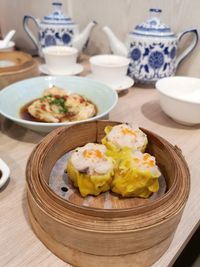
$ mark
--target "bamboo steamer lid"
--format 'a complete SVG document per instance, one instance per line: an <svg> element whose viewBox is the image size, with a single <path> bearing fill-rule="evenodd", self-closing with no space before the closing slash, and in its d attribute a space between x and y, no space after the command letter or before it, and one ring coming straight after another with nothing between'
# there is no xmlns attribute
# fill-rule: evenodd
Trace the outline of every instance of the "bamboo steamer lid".
<svg viewBox="0 0 200 267"><path fill-rule="evenodd" d="M8 64L8 66L6 67L0 67L0 89L1 89L8 85L17 81L25 79L30 77L34 77L39 75L38 67L38 63L32 58L32 56L26 53L18 51L15 51L11 52L0 52L0 62L4 62Z"/></svg>
<svg viewBox="0 0 200 267"><path fill-rule="evenodd" d="M55 130L45 137L36 147L32 153L28 161L26 171L28 190L28 207L30 219L33 229L41 241L54 253L63 260L76 266L87 267L99 266L114 267L130 266L134 267L149 266L155 262L166 250L170 244L181 217L185 205L188 197L190 186L190 177L187 165L179 149L173 146L168 142L159 136L145 129L142 129L147 135L149 141L147 151L156 157L157 163L166 180L167 188L166 192L155 199L133 199L113 198L115 208L99 208L99 204L90 206L85 206L75 201L76 197L72 196L69 200L64 199L57 195L49 186L49 179L51 171L57 160L65 154L78 146L82 146L89 142L100 142L104 135L104 128L108 125L116 125L118 122L104 121L95 121L93 122L79 124L69 127L62 127ZM100 197L99 201L106 201Z"/></svg>

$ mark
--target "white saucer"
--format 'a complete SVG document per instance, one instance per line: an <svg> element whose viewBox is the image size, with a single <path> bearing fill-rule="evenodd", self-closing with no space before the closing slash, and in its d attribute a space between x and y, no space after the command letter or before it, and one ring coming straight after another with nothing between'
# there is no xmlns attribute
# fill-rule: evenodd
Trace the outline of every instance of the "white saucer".
<svg viewBox="0 0 200 267"><path fill-rule="evenodd" d="M129 76L125 76L122 80L122 81L116 83L115 81L111 82L104 81L104 80L97 77L93 74L92 73L88 75L87 74L87 78L90 78L98 81L103 83L107 85L113 89L119 92L123 90L125 90L129 88L134 84L134 80L130 77Z"/></svg>
<svg viewBox="0 0 200 267"><path fill-rule="evenodd" d="M76 75L82 72L84 68L83 67L81 64L76 64L72 69L68 70L65 71L67 72L51 72L49 71L47 65L45 64L43 64L39 66L39 69L41 73L49 75Z"/></svg>

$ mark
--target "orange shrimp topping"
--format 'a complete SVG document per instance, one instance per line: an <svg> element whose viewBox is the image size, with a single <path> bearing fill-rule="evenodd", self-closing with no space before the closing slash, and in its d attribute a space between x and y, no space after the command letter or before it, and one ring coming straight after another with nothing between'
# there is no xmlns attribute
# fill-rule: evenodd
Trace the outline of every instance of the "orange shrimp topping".
<svg viewBox="0 0 200 267"><path fill-rule="evenodd" d="M150 160L148 163L150 167L156 166L155 165L155 164L153 160Z"/></svg>
<svg viewBox="0 0 200 267"><path fill-rule="evenodd" d="M144 161L148 160L150 156L149 154L145 153L143 157Z"/></svg>
<svg viewBox="0 0 200 267"><path fill-rule="evenodd" d="M83 155L85 158L89 158L92 157L93 154L92 151L88 151L87 148L85 151L84 149Z"/></svg>
<svg viewBox="0 0 200 267"><path fill-rule="evenodd" d="M146 165L150 167L154 167L155 166L155 162L152 160L148 160L150 161L145 162Z"/></svg>
<svg viewBox="0 0 200 267"><path fill-rule="evenodd" d="M83 156L86 158L96 157L99 158L103 158L103 154L100 150L96 149L95 151L89 151L86 149L85 151L84 149Z"/></svg>
<svg viewBox="0 0 200 267"><path fill-rule="evenodd" d="M127 134L132 135L135 137L136 135L137 134L133 131L127 128L123 128L125 129L122 129L122 133L125 135L129 135Z"/></svg>
<svg viewBox="0 0 200 267"><path fill-rule="evenodd" d="M153 159L150 159L151 156L147 153L146 152L143 156L143 160L146 162L144 162L147 166L151 167L155 166L155 163Z"/></svg>
<svg viewBox="0 0 200 267"><path fill-rule="evenodd" d="M99 158L103 158L103 155L101 151L97 149L96 151L95 149L95 156Z"/></svg>

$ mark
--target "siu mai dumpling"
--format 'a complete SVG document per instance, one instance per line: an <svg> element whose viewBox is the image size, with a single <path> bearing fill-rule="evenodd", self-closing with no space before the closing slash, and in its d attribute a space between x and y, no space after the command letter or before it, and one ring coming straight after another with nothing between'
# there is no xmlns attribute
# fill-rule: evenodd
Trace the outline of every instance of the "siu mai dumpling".
<svg viewBox="0 0 200 267"><path fill-rule="evenodd" d="M100 144L89 143L83 147L79 147L73 151L73 152L67 163L67 172L69 177L72 181L75 187L78 187L81 195L84 197L88 195L93 195L97 196L102 192L109 191L114 171L114 166L113 159L105 155L107 150L105 146Z"/></svg>
<svg viewBox="0 0 200 267"><path fill-rule="evenodd" d="M115 173L112 181L111 188L112 191L125 197L138 197L147 198L153 193L159 191L159 186L158 179L161 174L157 165L154 157L147 153L142 153L138 151L134 153L130 150L126 149L119 154L118 161L115 168Z"/></svg>
<svg viewBox="0 0 200 267"><path fill-rule="evenodd" d="M116 152L124 148L129 148L133 151L139 151L144 152L148 142L146 134L143 132L138 128L134 128L127 124L121 124L113 127L108 125L105 129L106 136L102 139L102 143L108 148L108 150L114 151Z"/></svg>

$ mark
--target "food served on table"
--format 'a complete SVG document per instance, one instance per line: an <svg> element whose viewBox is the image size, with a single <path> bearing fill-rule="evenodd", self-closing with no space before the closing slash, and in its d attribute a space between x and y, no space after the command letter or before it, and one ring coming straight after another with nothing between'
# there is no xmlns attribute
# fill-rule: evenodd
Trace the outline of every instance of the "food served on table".
<svg viewBox="0 0 200 267"><path fill-rule="evenodd" d="M109 150L114 151L118 151L125 147L127 147L134 151L138 150L144 152L148 142L146 134L136 127L134 128L127 124L121 124L113 127L108 125L105 129L106 136L103 138L102 142Z"/></svg>
<svg viewBox="0 0 200 267"><path fill-rule="evenodd" d="M20 113L23 119L34 120L42 122L52 122L52 123L84 120L94 116L97 114L97 109L95 105L90 101L83 96L75 93L69 93L62 89L54 86L52 88L44 90L43 96L30 102L23 107L22 108Z"/></svg>
<svg viewBox="0 0 200 267"><path fill-rule="evenodd" d="M144 153L148 141L145 133L143 133L138 127L134 130L128 124L121 124L113 127L109 126L105 128L106 135L102 140L102 144L97 144L89 143L82 147L75 149L67 163L67 168L68 177L72 180L75 187L78 187L82 196L93 195L97 195L103 192L110 190L115 193L119 194L124 197L138 197L147 198L153 193L159 191L159 186L158 179L161 174L157 165L154 157L148 153Z"/></svg>
<svg viewBox="0 0 200 267"><path fill-rule="evenodd" d="M158 179L161 174L156 164L155 158L148 153L141 153L140 151L136 151L133 153L129 148L125 148L119 153L118 158L115 166L115 170L111 185L111 189L112 191L121 195L125 197L134 197L134 196L146 198L150 196L153 193L158 191L159 187Z"/></svg>
<svg viewBox="0 0 200 267"><path fill-rule="evenodd" d="M73 151L72 155L68 161L67 168L67 172L75 187L78 187L80 192L82 196L93 195L98 195L102 192L108 191L110 188L111 180L112 182L114 164L112 158L106 156L106 146L99 144L89 143L82 147L79 147Z"/></svg>

